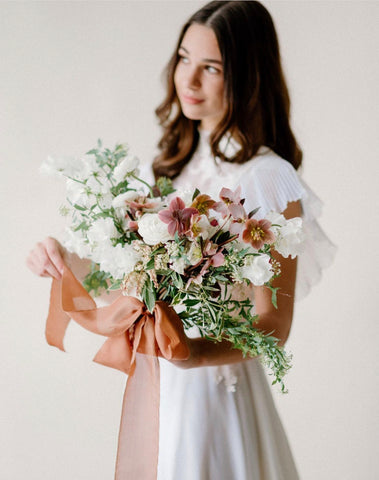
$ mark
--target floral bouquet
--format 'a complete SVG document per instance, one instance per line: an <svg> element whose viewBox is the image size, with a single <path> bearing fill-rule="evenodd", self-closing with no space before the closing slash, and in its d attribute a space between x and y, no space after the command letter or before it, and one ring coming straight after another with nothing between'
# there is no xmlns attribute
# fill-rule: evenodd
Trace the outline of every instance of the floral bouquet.
<svg viewBox="0 0 379 480"><path fill-rule="evenodd" d="M68 227L65 245L68 250L92 261L91 270L82 283L88 291L97 295L103 290L121 290L122 294L140 297L151 312L157 300L162 300L176 309L185 329L196 327L200 335L216 342L227 339L245 355L258 356L274 376L273 384L278 382L284 391L283 377L290 367L290 357L278 344L278 339L259 331L259 318L254 312L251 298L236 296L235 292L251 285L264 285L272 291L272 303L276 306L276 289L270 284L280 273L280 264L271 256L274 249L284 257L294 257L300 252L303 240L300 218L286 220L282 215L272 212L263 220L253 218L258 209L247 213L238 187L235 192L223 187L217 200L199 191L176 191L168 178L160 178L153 187L139 177L139 161L124 144L117 145L113 151L103 147L100 139L97 146L80 159L54 159L49 157L41 168L44 173L57 173L67 178L67 204L60 209L62 214L71 216L71 223Z"/></svg>

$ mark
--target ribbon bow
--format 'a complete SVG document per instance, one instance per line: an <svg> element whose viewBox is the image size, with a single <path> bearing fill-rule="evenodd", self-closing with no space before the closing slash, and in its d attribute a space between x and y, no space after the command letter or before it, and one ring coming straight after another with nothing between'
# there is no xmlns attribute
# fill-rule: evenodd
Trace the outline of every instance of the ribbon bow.
<svg viewBox="0 0 379 480"><path fill-rule="evenodd" d="M158 355L167 359L185 360L189 357L189 352L183 327L180 319L174 310L164 302L157 301L152 314L138 298L121 296L108 306L97 308L95 302L69 269L65 266L61 280L53 279L51 291L49 312L46 327L46 338L48 343L64 351L63 341L66 330L71 318L87 330L108 337L93 359L97 363L120 370L129 375L124 396L120 427L115 480L156 480L157 474L159 435L159 412L160 380ZM139 356L136 362L136 352L144 354Z"/></svg>

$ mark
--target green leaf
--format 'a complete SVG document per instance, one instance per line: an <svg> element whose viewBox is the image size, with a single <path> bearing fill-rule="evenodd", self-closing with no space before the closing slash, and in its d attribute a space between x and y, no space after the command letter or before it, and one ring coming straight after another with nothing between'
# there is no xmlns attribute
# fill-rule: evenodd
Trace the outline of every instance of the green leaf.
<svg viewBox="0 0 379 480"><path fill-rule="evenodd" d="M258 207L253 210L249 212L248 216L249 220L251 218L259 211L260 207Z"/></svg>
<svg viewBox="0 0 379 480"><path fill-rule="evenodd" d="M119 183L115 186L111 188L111 193L115 196L117 196L128 191L133 190L128 188L129 183L128 180L123 180L123 181Z"/></svg>
<svg viewBox="0 0 379 480"><path fill-rule="evenodd" d="M166 196L175 191L175 189L173 186L172 180L167 177L160 177L157 181L156 183L159 190L160 190L161 196Z"/></svg>
<svg viewBox="0 0 379 480"><path fill-rule="evenodd" d="M193 306L199 304L200 300L198 299L187 299L186 301L185 299L183 303L187 306Z"/></svg>
<svg viewBox="0 0 379 480"><path fill-rule="evenodd" d="M174 285L179 289L182 289L184 285L183 281L180 275L175 272L173 272L172 277Z"/></svg>
<svg viewBox="0 0 379 480"><path fill-rule="evenodd" d="M86 211L87 209L88 208L75 204L74 203L73 207L78 210L81 211Z"/></svg>
<svg viewBox="0 0 379 480"><path fill-rule="evenodd" d="M155 260L153 256L147 263L145 267L146 270L149 270L154 269L155 265Z"/></svg>
<svg viewBox="0 0 379 480"><path fill-rule="evenodd" d="M112 285L108 287L108 290L119 290L122 284L122 280L118 280L113 283L112 284Z"/></svg>
<svg viewBox="0 0 379 480"><path fill-rule="evenodd" d="M149 311L152 312L154 308L156 300L156 296L154 288L150 279L148 279L145 283L142 290L142 297L145 304Z"/></svg>
<svg viewBox="0 0 379 480"><path fill-rule="evenodd" d="M107 280L111 277L109 274L103 271L98 270L98 266L94 263L92 266L91 272L87 275L83 281L83 285L89 293L93 291L95 296L99 295L103 289L108 290L108 284Z"/></svg>
<svg viewBox="0 0 379 480"><path fill-rule="evenodd" d="M275 288L270 285L268 287L271 291L272 295L271 300L273 305L276 309L278 308L277 303L277 292L279 289L279 287Z"/></svg>
<svg viewBox="0 0 379 480"><path fill-rule="evenodd" d="M197 188L196 188L193 194L192 199L193 200L200 194L200 190Z"/></svg>

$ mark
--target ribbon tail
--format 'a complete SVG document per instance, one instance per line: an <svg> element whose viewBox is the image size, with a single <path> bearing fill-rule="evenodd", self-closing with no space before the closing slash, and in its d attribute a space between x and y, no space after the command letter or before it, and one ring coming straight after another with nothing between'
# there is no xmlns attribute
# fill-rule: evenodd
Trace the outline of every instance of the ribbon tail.
<svg viewBox="0 0 379 480"><path fill-rule="evenodd" d="M50 302L48 316L45 331L45 336L48 344L56 347L63 351L65 351L63 343L64 336L68 325L70 321L70 317L62 308L62 295L61 293L62 281L60 280L53 279L50 294Z"/></svg>
<svg viewBox="0 0 379 480"><path fill-rule="evenodd" d="M154 356L136 353L138 358L135 364L135 373L128 378L123 403L115 475L115 480L156 480L157 476L159 440L159 416L160 382L159 359Z"/></svg>

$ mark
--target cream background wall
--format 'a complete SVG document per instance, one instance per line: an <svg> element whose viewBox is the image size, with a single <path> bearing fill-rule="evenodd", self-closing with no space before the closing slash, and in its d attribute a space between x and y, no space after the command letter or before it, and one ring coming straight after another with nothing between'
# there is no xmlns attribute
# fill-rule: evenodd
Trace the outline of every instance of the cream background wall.
<svg viewBox="0 0 379 480"><path fill-rule="evenodd" d="M80 154L93 146L99 136L111 147L115 142L128 140L143 161L150 162L159 133L152 111L163 96L159 75L174 46L181 24L202 2L187 1L63 2L0 2L0 207L1 211L0 354L0 479L112 480L119 418L125 380L122 374L89 362L95 343L79 333L72 354L64 354L46 345L43 335L50 281L34 277L25 267L24 260L33 243L49 234L58 236L64 225L57 211L64 194L64 184L38 176L38 167L47 154ZM289 346L294 355L294 367L288 378L289 395L274 394L302 476L306 480L364 479L373 480L379 477L378 444L377 373L378 329L377 297L378 235L378 98L379 72L377 63L379 8L378 2L266 1L277 27L293 103L293 124L304 151L304 177L325 202L322 224L339 248L337 259L310 296L298 304Z"/></svg>

